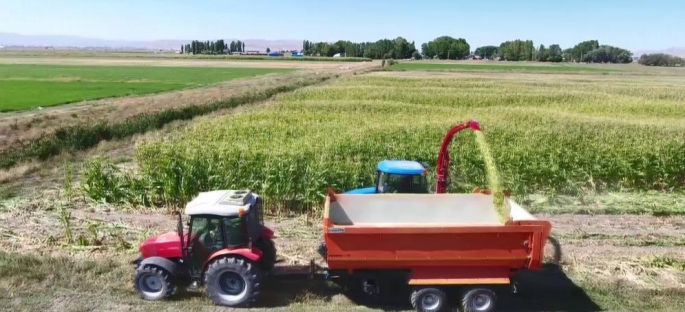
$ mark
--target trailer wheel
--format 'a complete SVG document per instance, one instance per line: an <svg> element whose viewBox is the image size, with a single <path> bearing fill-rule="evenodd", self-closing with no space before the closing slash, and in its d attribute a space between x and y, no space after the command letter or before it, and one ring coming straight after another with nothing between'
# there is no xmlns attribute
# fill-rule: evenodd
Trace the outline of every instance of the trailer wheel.
<svg viewBox="0 0 685 312"><path fill-rule="evenodd" d="M412 306L416 311L421 312L434 312L441 311L445 305L446 300L446 296L445 292L437 288L426 287L424 288L419 288L414 290L411 295L411 302Z"/></svg>
<svg viewBox="0 0 685 312"><path fill-rule="evenodd" d="M154 266L146 266L137 270L134 280L134 285L136 290L143 299L148 300L159 300L164 299L170 296L175 292L175 288L171 280L169 273L162 269Z"/></svg>
<svg viewBox="0 0 685 312"><path fill-rule="evenodd" d="M464 312L489 312L494 310L497 297L494 291L486 288L474 288L465 292L462 298L461 305Z"/></svg>
<svg viewBox="0 0 685 312"><path fill-rule="evenodd" d="M208 296L213 300L216 305L236 307L246 307L255 301L260 289L260 281L257 269L253 264L242 259L230 258L221 258L211 263L208 267L205 277L205 283Z"/></svg>

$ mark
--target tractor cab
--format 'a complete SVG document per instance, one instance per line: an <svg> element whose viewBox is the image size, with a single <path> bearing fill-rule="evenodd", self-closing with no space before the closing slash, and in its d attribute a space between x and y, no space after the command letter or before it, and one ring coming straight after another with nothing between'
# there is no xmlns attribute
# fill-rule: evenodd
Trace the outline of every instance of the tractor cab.
<svg viewBox="0 0 685 312"><path fill-rule="evenodd" d="M428 193L428 189L426 175L426 168L420 163L415 161L397 160L385 160L378 163L376 170L375 182L374 186L347 191L346 194L366 194L389 193Z"/></svg>
<svg viewBox="0 0 685 312"><path fill-rule="evenodd" d="M249 249L263 241L265 228L263 222L262 199L248 191L241 190L239 191L216 191L202 193L186 205L186 215L190 216L188 223L188 235L184 237L190 268L191 276L200 276L204 266L214 254L221 251L226 252L243 248ZM265 253L264 249L259 252Z"/></svg>
<svg viewBox="0 0 685 312"><path fill-rule="evenodd" d="M190 218L187 223L188 229L184 234L183 220L179 212L178 217L178 228L176 232L171 232L148 238L139 247L140 257L133 262L136 266L137 273L134 284L141 296L149 300L158 300L168 297L175 289L189 286L196 287L203 284L207 287L208 293L217 304L233 306L242 304L252 300L252 295L258 293L254 287L256 272L269 273L276 263L276 252L273 241L273 232L263 224L262 198L248 190L222 190L201 193L187 204L185 212Z"/></svg>

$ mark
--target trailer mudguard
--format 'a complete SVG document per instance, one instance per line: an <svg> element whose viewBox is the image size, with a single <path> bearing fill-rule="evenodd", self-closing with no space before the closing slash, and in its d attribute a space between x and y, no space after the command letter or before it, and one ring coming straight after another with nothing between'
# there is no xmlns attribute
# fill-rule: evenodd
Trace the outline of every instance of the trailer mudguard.
<svg viewBox="0 0 685 312"><path fill-rule="evenodd" d="M154 256L155 257L151 257L143 259L137 267L144 267L148 265L160 267L161 268L173 275L179 275L179 266L174 262L166 258Z"/></svg>
<svg viewBox="0 0 685 312"><path fill-rule="evenodd" d="M423 268L416 268L411 271L408 283L410 285L486 285L501 284L503 285L510 284L510 272L508 268L504 267L486 267L482 268L474 267L425 267Z"/></svg>

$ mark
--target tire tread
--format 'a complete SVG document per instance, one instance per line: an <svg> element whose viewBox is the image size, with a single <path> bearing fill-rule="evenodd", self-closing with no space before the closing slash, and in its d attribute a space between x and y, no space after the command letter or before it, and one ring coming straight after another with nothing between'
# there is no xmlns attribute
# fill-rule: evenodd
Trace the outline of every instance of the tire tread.
<svg viewBox="0 0 685 312"><path fill-rule="evenodd" d="M172 280L170 273L163 269L153 265L146 265L143 267L139 267L136 271L136 275L134 279L134 287L142 299L149 300L159 300L164 299L169 297L176 292L176 288ZM139 275L142 273L148 273L158 275L160 275L165 283L166 289L165 295L158 299L151 299L147 298L143 295L142 291L139 286L138 281Z"/></svg>
<svg viewBox="0 0 685 312"><path fill-rule="evenodd" d="M206 272L204 278L208 297L213 300L216 305L238 307L246 307L255 302L260 292L261 284L258 272L251 263L239 258L231 257L222 257L209 264ZM250 287L246 299L240 302L231 304L224 301L220 296L218 290L215 286L219 277L219 274L222 269L228 269L242 276L246 281L246 287Z"/></svg>

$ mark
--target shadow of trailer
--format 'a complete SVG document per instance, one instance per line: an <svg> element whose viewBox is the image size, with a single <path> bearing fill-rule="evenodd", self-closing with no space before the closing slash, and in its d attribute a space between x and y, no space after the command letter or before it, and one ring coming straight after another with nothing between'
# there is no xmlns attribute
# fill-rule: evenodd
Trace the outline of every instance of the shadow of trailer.
<svg viewBox="0 0 685 312"><path fill-rule="evenodd" d="M267 308L286 307L305 298L323 303L333 302L334 297L344 296L353 304L383 311L397 311L414 309L408 299L414 288L406 283L389 284L382 292L371 295L365 293L356 282L360 280L331 278L327 268L319 266L312 260L308 266L288 266L278 265L272 278L268 280L264 286L262 296L256 307ZM558 263L563 251L555 238L549 237L548 242L553 245L554 253L552 262L542 264L538 270L523 270L511 276L516 285L516 292L500 292L497 298L498 304L491 311L534 312L556 311L563 312L585 312L602 311L603 309L589 297L583 289L575 284L563 271ZM460 300L458 294L447 297L447 305L458 305ZM325 257L325 248L321 248L320 253Z"/></svg>

